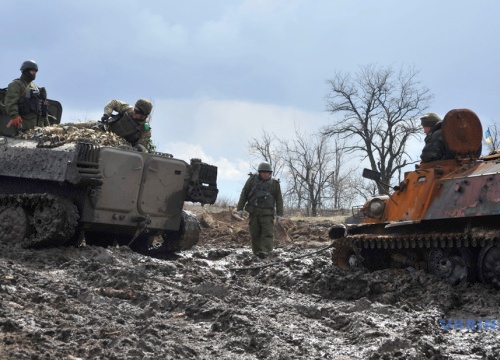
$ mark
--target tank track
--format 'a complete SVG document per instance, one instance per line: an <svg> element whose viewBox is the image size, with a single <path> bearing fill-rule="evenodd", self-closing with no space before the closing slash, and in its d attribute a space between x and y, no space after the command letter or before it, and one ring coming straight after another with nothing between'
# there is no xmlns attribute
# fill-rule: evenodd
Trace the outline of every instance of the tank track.
<svg viewBox="0 0 500 360"><path fill-rule="evenodd" d="M188 250L198 243L200 231L200 224L194 215L183 210L180 229L177 231L167 231L162 234L163 241L157 250L163 253L171 254L171 253L184 250Z"/></svg>
<svg viewBox="0 0 500 360"><path fill-rule="evenodd" d="M0 241L4 243L14 244L19 243L24 247L40 247L52 245L66 245L74 239L79 217L77 207L69 200L45 193L43 194L30 194L0 195Z"/></svg>
<svg viewBox="0 0 500 360"><path fill-rule="evenodd" d="M493 283L496 287L500 287L500 232L494 229L476 228L465 232L396 234L390 235L362 234L355 234L333 240L332 262L339 268L345 268L363 266L371 270L376 270L386 268L413 268L417 270L424 270L454 284L466 281L474 281L478 279L485 283Z"/></svg>
<svg viewBox="0 0 500 360"><path fill-rule="evenodd" d="M500 244L500 240L498 237L500 233L492 230L488 230L478 229L479 230L466 233L436 233L422 234L386 235L361 234L357 235L350 235L346 237L335 240L336 244L346 242L360 249L392 249L415 248L472 247L481 246L496 245Z"/></svg>

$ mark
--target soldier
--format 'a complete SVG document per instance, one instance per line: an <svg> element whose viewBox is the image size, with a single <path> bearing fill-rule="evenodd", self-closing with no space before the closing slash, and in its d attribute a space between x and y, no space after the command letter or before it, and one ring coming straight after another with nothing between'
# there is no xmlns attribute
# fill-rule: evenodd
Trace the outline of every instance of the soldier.
<svg viewBox="0 0 500 360"><path fill-rule="evenodd" d="M452 159L456 156L452 152L447 149L443 141L441 129L442 123L441 118L437 114L430 112L421 117L421 124L426 135L425 140L425 145L421 154L421 162L424 163L440 160Z"/></svg>
<svg viewBox="0 0 500 360"><path fill-rule="evenodd" d="M112 100L104 107L104 114L101 119L108 130L123 138L131 144L135 150L142 152L148 152L151 145L151 129L149 123L148 117L151 112L153 105L148 99L139 99L133 107L123 101L117 100ZM113 111L118 114L112 115Z"/></svg>
<svg viewBox="0 0 500 360"><path fill-rule="evenodd" d="M273 251L274 245L274 217L276 209L276 218L277 222L281 221L283 214L283 200L279 181L271 177L272 171L270 164L266 162L262 162L258 167L258 174L251 174L243 187L237 207L238 215L243 217L243 207L250 214L249 219L249 228L252 240L252 250L255 255L262 256Z"/></svg>
<svg viewBox="0 0 500 360"><path fill-rule="evenodd" d="M20 69L22 73L21 77L12 81L8 86L4 101L6 112L10 119L6 127L14 126L19 129L26 130L32 129L36 126L46 126L50 125L48 118L48 104L46 91L44 87L39 88L34 84L33 80L35 80L38 69L36 61L28 60L23 62Z"/></svg>

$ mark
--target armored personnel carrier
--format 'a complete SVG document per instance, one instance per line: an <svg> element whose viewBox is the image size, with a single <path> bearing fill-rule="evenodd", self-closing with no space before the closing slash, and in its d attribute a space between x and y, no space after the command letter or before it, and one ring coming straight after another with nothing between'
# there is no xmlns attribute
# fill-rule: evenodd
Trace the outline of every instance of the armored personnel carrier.
<svg viewBox="0 0 500 360"><path fill-rule="evenodd" d="M496 153L479 158L482 139L482 129L480 121L475 113L467 109L458 109L449 111L443 120L442 131L444 144L455 154L455 159L421 163L416 170L405 173L404 180L388 194L372 198L362 206L353 209L353 217L345 224L332 227L329 233L330 238L334 239L332 258L334 264L341 268L364 266L369 269L398 268L425 270L453 284L478 280L500 287L500 154ZM362 176L380 182L380 173L365 169Z"/></svg>
<svg viewBox="0 0 500 360"><path fill-rule="evenodd" d="M188 163L163 153L140 153L132 150L102 146L84 139L69 143L56 136L44 136L31 140L23 140L2 136L0 142L0 242L12 244L19 243L26 247L79 244L84 240L87 244L104 245L128 245L135 251L154 256L190 248L197 243L200 229L196 218L183 210L184 201L213 204L217 197L217 168L194 158Z"/></svg>

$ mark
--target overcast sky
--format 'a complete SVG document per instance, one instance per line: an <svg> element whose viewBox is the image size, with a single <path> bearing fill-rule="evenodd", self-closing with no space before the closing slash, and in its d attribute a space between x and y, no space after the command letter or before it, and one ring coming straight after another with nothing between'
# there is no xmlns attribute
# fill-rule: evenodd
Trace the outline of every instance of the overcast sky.
<svg viewBox="0 0 500 360"><path fill-rule="evenodd" d="M443 116L453 108L470 108L479 115L484 126L499 120L500 76L500 47L498 43L500 2L496 0L406 0L351 1L345 0L161 0L80 1L53 0L38 1L0 0L3 33L0 60L0 86L4 87L20 75L19 68L24 60L31 59L40 64L36 84L47 88L48 96L63 104L63 123L99 119L107 102L113 98L132 103L142 97L150 99L155 106L152 118L153 138L160 150L185 160L198 157L219 167L219 188L222 196L236 200L249 172L259 162L248 156L247 145L252 139L259 137L264 129L285 139L293 138L294 127L310 133L335 120L325 111L326 81L338 71L352 73L369 64L394 67L409 66L421 71L418 78L435 96L430 110Z"/></svg>

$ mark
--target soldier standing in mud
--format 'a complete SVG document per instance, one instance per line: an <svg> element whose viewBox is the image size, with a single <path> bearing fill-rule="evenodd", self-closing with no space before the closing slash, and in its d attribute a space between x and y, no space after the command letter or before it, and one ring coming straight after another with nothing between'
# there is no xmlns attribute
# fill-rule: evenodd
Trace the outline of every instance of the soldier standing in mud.
<svg viewBox="0 0 500 360"><path fill-rule="evenodd" d="M36 61L28 60L23 62L20 68L22 73L21 77L12 81L8 86L5 97L4 102L6 112L10 119L6 127L16 126L18 129L27 130L33 129L36 125L41 127L50 125L48 118L48 104L46 91L44 87L38 88L34 83L38 69Z"/></svg>
<svg viewBox="0 0 500 360"><path fill-rule="evenodd" d="M258 167L258 174L251 174L243 187L237 207L238 214L241 218L244 209L250 214L249 219L249 228L252 240L252 250L255 255L262 256L273 251L274 245L274 217L276 209L276 219L279 223L283 215L283 200L279 181L271 177L272 171L270 164L266 162L262 162Z"/></svg>
<svg viewBox="0 0 500 360"><path fill-rule="evenodd" d="M425 140L425 145L421 154L421 162L425 163L433 161L450 159L454 159L454 154L446 148L442 136L442 132L441 128L442 124L442 120L437 114L430 112L420 118L422 126L426 135Z"/></svg>
<svg viewBox="0 0 500 360"><path fill-rule="evenodd" d="M128 141L138 152L149 152L151 145L151 130L148 119L153 107L152 103L146 99L140 99L135 103L134 107L120 100L112 100L105 106L103 115L100 120L108 131L112 132ZM114 111L118 114L111 115Z"/></svg>

